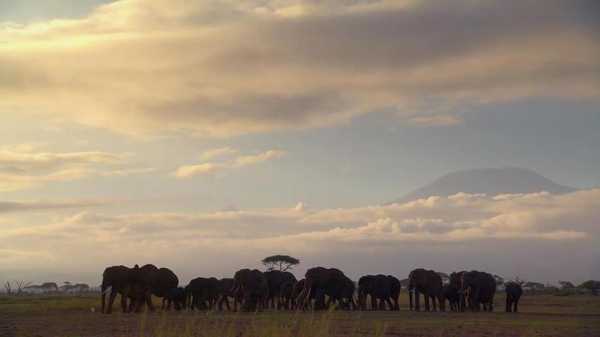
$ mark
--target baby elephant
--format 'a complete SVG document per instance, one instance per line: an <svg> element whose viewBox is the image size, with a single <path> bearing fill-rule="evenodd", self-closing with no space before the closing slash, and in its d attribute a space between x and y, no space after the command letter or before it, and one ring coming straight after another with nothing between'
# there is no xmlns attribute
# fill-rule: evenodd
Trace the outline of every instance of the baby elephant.
<svg viewBox="0 0 600 337"><path fill-rule="evenodd" d="M506 297L506 312L518 312L518 303L523 291L521 285L514 282L510 282L505 285Z"/></svg>
<svg viewBox="0 0 600 337"><path fill-rule="evenodd" d="M178 287L176 288L172 288L167 291L165 297L167 304L166 309L170 311L172 303L177 311L187 308L186 307L186 295L184 287Z"/></svg>

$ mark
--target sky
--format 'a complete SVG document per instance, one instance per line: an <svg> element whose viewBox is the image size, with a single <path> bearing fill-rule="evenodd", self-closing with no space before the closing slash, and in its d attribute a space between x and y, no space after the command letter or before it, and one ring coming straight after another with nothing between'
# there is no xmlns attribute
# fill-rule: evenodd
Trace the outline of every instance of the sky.
<svg viewBox="0 0 600 337"><path fill-rule="evenodd" d="M82 0L3 0L0 11L0 280L99 282L104 266L152 263L174 269L183 281L199 276L229 276L242 267L257 267L264 256L280 253L294 255L302 261L296 275L315 265L336 266L354 278L366 273L386 273L405 278L412 268L423 267L444 271L479 269L508 277L550 282L566 279L578 282L600 276L600 135L600 6L595 0L547 1L302 0ZM528 194L435 196L400 204L388 203L450 171L489 167L524 167L579 190L562 196L541 192Z"/></svg>

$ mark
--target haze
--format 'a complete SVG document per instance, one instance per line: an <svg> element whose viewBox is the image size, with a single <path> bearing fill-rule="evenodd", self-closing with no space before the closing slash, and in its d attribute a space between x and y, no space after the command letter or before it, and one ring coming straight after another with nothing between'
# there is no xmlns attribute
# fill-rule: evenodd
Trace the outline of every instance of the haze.
<svg viewBox="0 0 600 337"><path fill-rule="evenodd" d="M416 266L444 271L480 269L511 278L555 283L559 280L581 281L600 277L600 69L600 7L598 1L575 1L265 0L232 1L198 0L44 1L3 0L0 9L0 280L100 282L101 271L108 265L152 263L170 267L185 280L198 276L230 276L239 268L260 266L259 259L272 254L289 254L302 260L296 274L316 265L336 266L354 278L367 273L393 274L403 278ZM527 169L523 184L528 190L488 188L482 194L469 183L469 174L451 183L452 193L439 189L422 189L427 195L408 194L448 173L464 170L514 167Z"/></svg>

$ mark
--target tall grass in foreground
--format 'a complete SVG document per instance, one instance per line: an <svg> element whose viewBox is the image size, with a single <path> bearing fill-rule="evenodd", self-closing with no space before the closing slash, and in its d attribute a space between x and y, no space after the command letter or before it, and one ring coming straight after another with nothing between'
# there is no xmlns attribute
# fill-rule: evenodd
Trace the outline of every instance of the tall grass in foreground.
<svg viewBox="0 0 600 337"><path fill-rule="evenodd" d="M353 337L364 336L368 332L368 336L381 337L386 334L386 323L378 321L362 321L358 315L352 322L348 322L347 317L340 317L339 312L329 311L324 313L309 313L283 314L273 313L241 314L223 315L217 312L212 312L186 315L182 319L173 321L172 316L165 314L158 316L150 314L143 314L139 321L138 336L167 337L301 337L322 337L345 336ZM148 319L156 321L150 323Z"/></svg>

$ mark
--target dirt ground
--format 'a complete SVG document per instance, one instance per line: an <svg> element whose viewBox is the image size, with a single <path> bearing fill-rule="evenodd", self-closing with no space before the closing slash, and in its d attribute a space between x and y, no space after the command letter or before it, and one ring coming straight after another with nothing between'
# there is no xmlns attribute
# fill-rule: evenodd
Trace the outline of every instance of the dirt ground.
<svg viewBox="0 0 600 337"><path fill-rule="evenodd" d="M415 313L407 310L405 297L401 312L350 312L302 313L280 312L245 313L213 312L162 312L135 314L123 314L117 311L110 316L98 313L99 298L95 297L44 297L0 298L0 337L31 337L109 336L124 337L136 336L175 337L198 336L206 337L251 336L261 337L312 336L432 336L438 337L465 336L531 336L600 337L600 297L586 296L563 296L539 295L523 297L520 314L509 314L502 312L502 296L496 299L497 307L495 313Z"/></svg>

